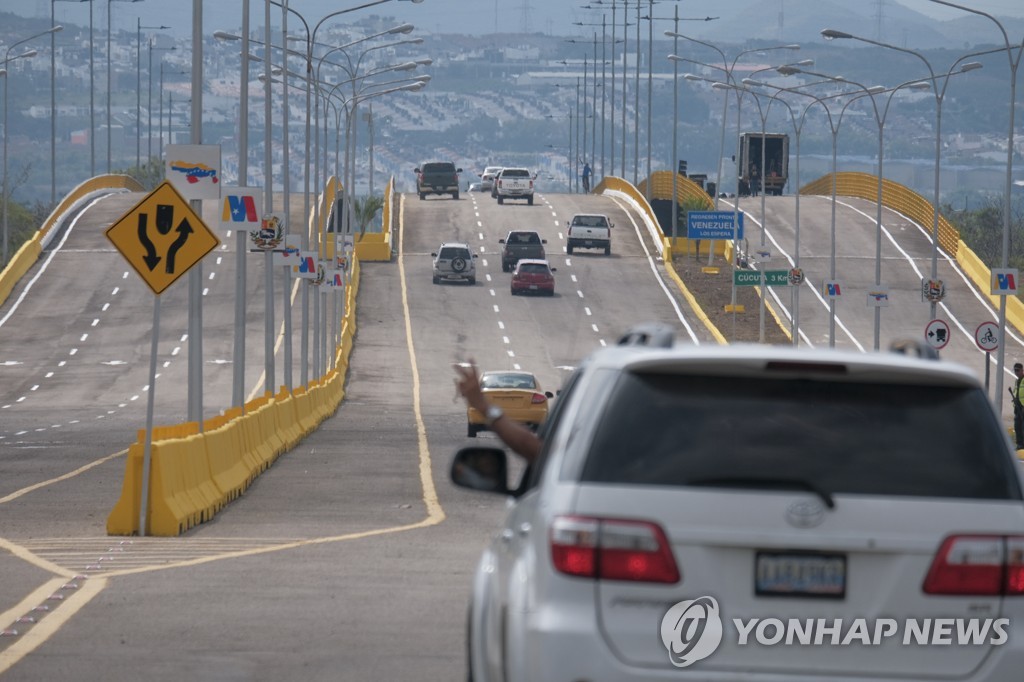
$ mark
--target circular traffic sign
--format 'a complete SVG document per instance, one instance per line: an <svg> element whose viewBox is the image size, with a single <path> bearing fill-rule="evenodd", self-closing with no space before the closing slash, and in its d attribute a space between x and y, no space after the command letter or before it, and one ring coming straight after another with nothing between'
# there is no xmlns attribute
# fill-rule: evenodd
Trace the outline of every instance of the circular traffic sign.
<svg viewBox="0 0 1024 682"><path fill-rule="evenodd" d="M936 350L941 350L948 344L950 333L948 323L940 319L934 319L927 324L925 331L925 340L928 345Z"/></svg>
<svg viewBox="0 0 1024 682"><path fill-rule="evenodd" d="M992 352L998 349L999 345L999 326L994 322L988 321L980 324L977 328L975 334L975 339L976 343L981 350L987 352Z"/></svg>

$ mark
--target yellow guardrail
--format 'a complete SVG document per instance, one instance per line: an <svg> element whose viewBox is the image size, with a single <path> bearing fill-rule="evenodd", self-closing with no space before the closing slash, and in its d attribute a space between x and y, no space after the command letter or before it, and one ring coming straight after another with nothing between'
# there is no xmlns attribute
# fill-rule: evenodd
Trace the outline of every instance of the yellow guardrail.
<svg viewBox="0 0 1024 682"><path fill-rule="evenodd" d="M938 241L941 248L954 258L969 278L997 309L1000 304L999 297L991 294L991 271L961 239L958 231L940 214L938 218ZM932 232L936 223L933 203L913 190L896 182L883 179L882 200L883 205L904 215ZM878 200L878 181L875 175L856 172L842 172L836 174L836 195L852 196L873 201ZM1019 331L1024 332L1024 303L1016 296L1007 296L1007 321ZM828 174L803 186L800 190L801 195L832 195L832 174Z"/></svg>
<svg viewBox="0 0 1024 682"><path fill-rule="evenodd" d="M244 411L238 407L205 421L202 429L194 422L152 428L150 458L149 507L145 522L146 535L175 536L211 519L228 503L241 495L258 476L335 412L345 395L344 383L356 332L356 303L360 277L360 251L357 247L349 266L349 282L345 290L345 311L341 322L340 341L334 352L334 367L323 376L291 391L282 386L277 394L267 393L246 403ZM121 494L107 518L107 533L113 535L131 535L139 533L145 431L129 446ZM334 191L340 191L340 184L332 177L324 194L324 205L333 205ZM328 257L333 256L333 240L326 240L331 246ZM388 193L393 192L393 182L388 185ZM389 222L384 223L390 234Z"/></svg>
<svg viewBox="0 0 1024 682"><path fill-rule="evenodd" d="M602 194L609 192L617 192L630 197L646 215L648 220L654 225L660 237L663 261L666 270L701 321L719 344L728 344L727 340L708 317L675 269L672 258L673 250L672 239L666 237L645 195L647 179L641 183L642 191L623 179L609 176L602 179L593 189L593 193ZM652 176L652 198L662 198L666 190L671 199L672 175L671 171L656 171ZM684 198L694 191L707 196L699 186L685 178L680 178L683 182L676 182L676 189Z"/></svg>
<svg viewBox="0 0 1024 682"><path fill-rule="evenodd" d="M928 227L935 225L933 203L908 187L894 181L883 179L882 202L884 206L900 212L920 225ZM857 172L842 172L836 174L836 195L851 196L874 201L878 200L878 180L876 175ZM938 219L939 246L955 258L960 243L959 232L940 214ZM828 174L803 186L800 190L801 195L832 195L832 174Z"/></svg>
<svg viewBox="0 0 1024 682"><path fill-rule="evenodd" d="M144 187L133 178L125 175L104 175L87 180L76 187L60 202L43 223L32 238L19 247L0 273L0 304L4 303L20 280L36 262L41 255L44 243L49 233L64 215L85 197L102 190L117 190L144 191Z"/></svg>

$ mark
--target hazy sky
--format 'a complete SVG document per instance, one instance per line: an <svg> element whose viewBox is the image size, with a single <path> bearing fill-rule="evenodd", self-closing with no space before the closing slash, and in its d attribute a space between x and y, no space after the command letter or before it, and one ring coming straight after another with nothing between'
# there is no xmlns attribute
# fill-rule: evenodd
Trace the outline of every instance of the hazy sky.
<svg viewBox="0 0 1024 682"><path fill-rule="evenodd" d="M418 4L403 0L391 0L379 6L352 13L353 17L373 13L390 16L409 22L426 31L473 34L528 31L562 35L571 35L589 31L573 24L600 22L602 13L610 10L612 0L426 0ZM135 30L139 17L144 25L167 25L175 35L190 35L192 0L143 0L137 3L115 0L111 4L114 26L122 30ZM678 4L681 17L721 16L722 22L740 18L743 10L756 0L683 0ZM205 34L220 29L232 29L241 26L242 0L205 0L203 6ZM363 4L373 0L289 0L289 6L303 16L312 26L329 13ZM998 16L1024 17L1024 2L1020 0L959 0L961 4ZM58 0L54 5L57 22L73 22L88 27L90 3L71 0ZM49 17L51 0L0 0L0 9L28 16ZM936 18L964 16L964 12L923 0L881 0L886 5L897 3ZM777 3L785 14L821 11L818 0L758 0L759 4ZM94 26L100 31L106 26L107 0L94 0ZM254 27L262 25L265 8L264 0L251 0L251 22ZM655 16L672 17L676 3L655 0ZM873 8L880 0L856 0ZM342 22L342 16L329 21Z"/></svg>

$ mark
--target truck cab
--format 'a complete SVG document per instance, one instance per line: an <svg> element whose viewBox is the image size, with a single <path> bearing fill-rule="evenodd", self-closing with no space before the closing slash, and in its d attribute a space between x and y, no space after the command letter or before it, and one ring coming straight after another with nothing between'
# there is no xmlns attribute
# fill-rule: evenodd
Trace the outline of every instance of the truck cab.
<svg viewBox="0 0 1024 682"><path fill-rule="evenodd" d="M582 248L603 249L606 256L611 254L611 229L614 225L605 214L575 214L568 224L566 253L572 255L575 248Z"/></svg>
<svg viewBox="0 0 1024 682"><path fill-rule="evenodd" d="M738 167L740 196L761 193L763 180L764 194L782 195L788 178L789 142L788 134L778 133L746 132L741 134Z"/></svg>

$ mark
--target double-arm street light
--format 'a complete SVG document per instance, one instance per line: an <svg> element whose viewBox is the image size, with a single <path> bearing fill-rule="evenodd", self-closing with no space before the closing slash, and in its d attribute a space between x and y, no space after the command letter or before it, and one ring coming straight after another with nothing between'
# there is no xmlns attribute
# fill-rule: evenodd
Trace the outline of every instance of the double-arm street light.
<svg viewBox="0 0 1024 682"><path fill-rule="evenodd" d="M152 56L154 50L175 50L175 46L165 47L160 47L154 46L152 36L149 41L148 50L148 86L147 90L148 100L147 104L148 118L147 132L148 144L147 164L153 159L152 151L152 117L152 89L153 79ZM163 70L163 61L161 58L160 95L162 104ZM162 148L162 138L160 147Z"/></svg>
<svg viewBox="0 0 1024 682"><path fill-rule="evenodd" d="M111 136L112 115L111 96L112 90L111 67L111 49L112 51L111 39L113 31L112 26L111 7L113 2L117 1L124 2L140 2L143 0L107 0L106 73L106 152L107 158L106 171L108 174L112 172L112 151Z"/></svg>
<svg viewBox="0 0 1024 682"><path fill-rule="evenodd" d="M922 61L928 69L931 77L927 80L931 82L936 108L934 185L931 270L930 276L933 281L937 279L937 268L939 237L938 233L940 205L941 121L943 100L952 75L983 67L980 63L972 62L964 64L958 69L954 68L961 62L972 55L967 55L958 59L946 73L937 76L928 59L917 51L831 29L824 29L820 34L827 39L851 39L913 55ZM936 319L937 299L930 300L930 319ZM940 89L939 80L943 81Z"/></svg>
<svg viewBox="0 0 1024 682"><path fill-rule="evenodd" d="M677 35L680 21L701 21L706 22L715 20L719 17L685 18L679 16L679 5L674 5L674 17L653 17L653 9L654 0L649 0L649 8L648 15L640 18L648 21L648 73L647 96L647 138L646 142L647 160L647 172L650 177L652 166L652 132L653 124L652 120L653 104L652 98L653 88L653 28L655 20L669 20L674 22L674 28L672 32ZM677 167L677 154L675 125L678 118L678 65L673 63L673 141L672 156L668 168L674 171ZM647 191L646 198L650 200L652 183L648 181L646 185ZM673 189L673 215L676 210L676 197ZM678 38L674 38L673 52L677 51Z"/></svg>
<svg viewBox="0 0 1024 682"><path fill-rule="evenodd" d="M783 67L778 70L784 75L799 72L822 78L825 80L801 86L813 85L824 82L832 82L853 85L870 98L878 129L877 201L876 210L876 243L875 266L875 289L881 288L881 250L883 190L884 126L892 99L899 90L906 89L929 89L930 85L926 82L919 80L908 81L885 91L888 95L881 111L875 98L877 94L882 94L873 89L850 80L792 68ZM783 88L770 84L745 79L743 83L749 86L777 89L776 98L784 92L794 92L805 96L809 94L794 88ZM876 306L874 312L874 350L880 350L880 327L881 307ZM796 187L800 187L799 172L799 136L803 121L801 118L799 128L790 108L791 115L796 133L797 175ZM799 190L796 194L797 200L797 268L799 265ZM794 305L794 316L798 315ZM782 99L778 99L784 104L789 105Z"/></svg>
<svg viewBox="0 0 1024 682"><path fill-rule="evenodd" d="M8 160L7 143L9 135L7 122L8 116L9 86L9 76L5 75L4 80L5 84L4 99L3 128L3 167L2 194L3 206L2 210L3 244L3 262L4 266L8 259L9 230L8 225L9 184L8 177ZM11 52L14 48L40 37L61 31L63 27L58 25L11 44L6 50L4 59L0 66L5 66L12 61L21 58L29 58L36 55L37 51L33 49L12 57Z"/></svg>
<svg viewBox="0 0 1024 682"><path fill-rule="evenodd" d="M746 55L753 53L780 50L799 50L800 46L796 44L775 45L761 48L743 50L737 53L730 62L724 51L711 43L682 34L677 31L665 31L665 36L677 39L681 39L707 47L718 53L722 60L722 67L692 60L673 54L668 57L673 62L687 62L718 70L725 74L725 83L736 85L733 73L740 59ZM721 181L724 152L724 143L728 109L728 90L723 97L722 121L719 154L717 163L716 182L716 190L714 199L716 211L719 206L719 196L722 186ZM741 90L735 90L738 116L741 104L742 94ZM709 265L714 252L714 241L709 244ZM677 156L673 160L672 169L676 170ZM737 121L737 135L739 135L739 121ZM673 120L673 129L677 124L677 120ZM737 204L740 193L737 188ZM737 179L739 173L737 168ZM690 80L694 79L686 76Z"/></svg>
<svg viewBox="0 0 1024 682"><path fill-rule="evenodd" d="M89 2L89 45L90 103L90 130L89 134L91 154L91 176L95 176L95 141L94 103L93 22L93 8L94 0L51 0L51 26L55 25L55 11L54 7L56 2ZM56 93L55 82L56 78L55 57L55 34L51 34L51 165L52 171L51 198L51 204L56 204L55 197L56 183L55 179L56 157L55 151L56 129Z"/></svg>
<svg viewBox="0 0 1024 682"><path fill-rule="evenodd" d="M1001 247L1001 268L1005 269L1009 267L1009 247L1010 219L1012 208L1011 196L1014 148L1015 99L1017 74L1024 48L1024 38L1019 46L1011 46L1007 33L1002 23L993 16L985 12L945 0L929 0L931 2L982 16L996 24L1002 36L1005 51L1008 59L1010 74L1009 101L1009 117L1007 141L1007 159L1004 192L1003 225ZM1003 402L1001 398L1005 363L1006 333L1006 294L1001 293L999 315L999 344L997 352L997 362L996 385L994 394L997 413L1001 418Z"/></svg>
<svg viewBox="0 0 1024 682"><path fill-rule="evenodd" d="M160 98L158 115L159 125L159 137L158 154L159 158L163 159L164 135L163 112L165 63L161 59L160 66L159 97ZM184 70L173 70L166 73L181 75L190 73ZM168 123L168 137L170 137L170 126Z"/></svg>
<svg viewBox="0 0 1024 682"><path fill-rule="evenodd" d="M137 132L136 137L137 154L136 159L136 173L141 172L141 67L141 32L143 29L152 30L167 30L170 26L143 26L141 23L141 18L137 18L137 46L136 50L137 72L137 87L136 128Z"/></svg>

